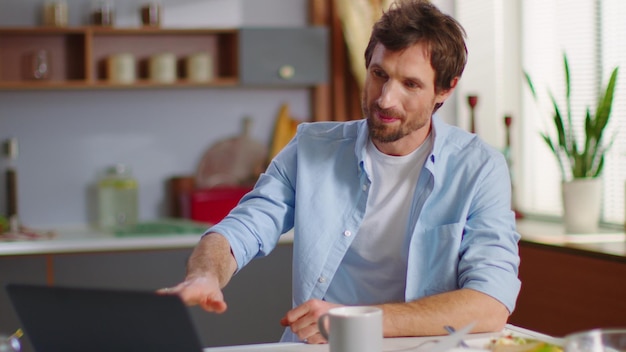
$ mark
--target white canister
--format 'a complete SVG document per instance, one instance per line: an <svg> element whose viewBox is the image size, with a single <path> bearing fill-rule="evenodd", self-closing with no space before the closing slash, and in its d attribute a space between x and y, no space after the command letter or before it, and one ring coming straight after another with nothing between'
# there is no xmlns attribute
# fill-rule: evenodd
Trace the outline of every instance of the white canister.
<svg viewBox="0 0 626 352"><path fill-rule="evenodd" d="M187 79L192 82L210 82L213 78L213 62L212 57L209 53L203 52L202 52L189 55L186 60L186 65Z"/></svg>
<svg viewBox="0 0 626 352"><path fill-rule="evenodd" d="M107 77L110 82L115 83L130 84L135 82L136 78L136 62L133 54L127 53L117 53L119 54L114 54L108 57L107 62Z"/></svg>
<svg viewBox="0 0 626 352"><path fill-rule="evenodd" d="M176 56L172 53L162 53L151 56L149 60L149 77L151 81L161 83L173 83L177 80L176 60Z"/></svg>

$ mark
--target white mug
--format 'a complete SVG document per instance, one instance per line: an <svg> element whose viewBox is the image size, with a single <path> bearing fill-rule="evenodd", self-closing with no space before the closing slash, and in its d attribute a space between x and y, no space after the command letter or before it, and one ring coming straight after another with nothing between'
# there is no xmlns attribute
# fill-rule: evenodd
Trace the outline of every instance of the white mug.
<svg viewBox="0 0 626 352"><path fill-rule="evenodd" d="M382 310L380 308L367 306L346 306L329 309L329 312L321 316L318 321L320 333L328 340L330 352L381 352L383 344Z"/></svg>

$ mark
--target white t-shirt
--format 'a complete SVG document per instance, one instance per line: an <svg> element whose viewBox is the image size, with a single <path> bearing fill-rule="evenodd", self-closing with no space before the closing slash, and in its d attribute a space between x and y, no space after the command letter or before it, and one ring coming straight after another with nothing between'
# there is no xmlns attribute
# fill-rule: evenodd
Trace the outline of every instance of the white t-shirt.
<svg viewBox="0 0 626 352"><path fill-rule="evenodd" d="M406 271L408 251L408 242L407 230L410 207L419 175L425 161L432 149L432 138L430 134L423 144L410 154L403 156L390 156L379 151L370 140L366 150L365 167L371 179L371 186L367 202L367 207L364 219L353 241L335 275L325 296L326 301L344 304L377 304L387 302L401 302L405 301Z"/></svg>

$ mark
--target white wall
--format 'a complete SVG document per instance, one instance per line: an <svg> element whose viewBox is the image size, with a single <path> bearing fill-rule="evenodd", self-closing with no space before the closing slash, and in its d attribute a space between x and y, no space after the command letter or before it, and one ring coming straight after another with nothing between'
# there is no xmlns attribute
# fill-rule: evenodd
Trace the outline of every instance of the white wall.
<svg viewBox="0 0 626 352"><path fill-rule="evenodd" d="M29 225L78 223L86 221L93 202L88 190L101 170L108 165L123 163L131 166L140 183L140 218L149 220L166 213L165 179L175 175L193 173L204 150L218 140L240 133L240 119L248 115L255 121L252 137L268 143L272 124L281 104L288 101L295 116L307 117L309 107L308 94L299 90L266 90L160 89L156 90L68 91L48 91L0 92L0 130L2 139L12 136L19 138L20 150L17 165L19 180L19 209L23 221Z"/></svg>
<svg viewBox="0 0 626 352"><path fill-rule="evenodd" d="M519 29L519 0L476 0L470 1L456 0L456 17L467 31L468 61L463 77L457 90L458 125L470 129L470 109L467 99L467 95L475 95L479 97L476 109L476 130L478 135L494 147L501 149L505 146L505 134L504 115L512 115L515 128L519 123L521 112L519 101L521 80Z"/></svg>
<svg viewBox="0 0 626 352"><path fill-rule="evenodd" d="M455 0L456 17L466 30L468 38L467 43L469 53L468 62L462 79L457 90L457 98L458 125L468 129L470 124L470 109L467 99L467 95L477 95L479 99L476 108L476 133L489 144L503 151L506 143L506 130L504 122L504 115L512 115L511 137L512 141L511 160L511 174L514 185L519 185L523 175L521 171L522 157L534 157L522 143L522 123L521 90L522 84L520 20L521 0ZM515 186L513 192L515 207L528 193L521 193L522 187Z"/></svg>
<svg viewBox="0 0 626 352"><path fill-rule="evenodd" d="M306 23L308 19L308 0L159 0L163 10L162 14L163 26L170 27L236 27L241 25L254 26L297 26ZM8 26L37 25L41 23L43 0L0 0L0 25ZM114 7L116 13L115 20L116 25L122 27L135 27L140 25L139 9L147 0L108 0ZM68 5L69 25L74 26L88 24L90 12L95 1L89 0L65 0Z"/></svg>
<svg viewBox="0 0 626 352"><path fill-rule="evenodd" d="M452 95L448 98L442 107L437 111L437 115L441 118L448 123L457 125L460 120L457 113L458 105L458 94L456 89ZM456 16L455 5L455 0L434 0L431 2L441 10L441 11L454 17Z"/></svg>
<svg viewBox="0 0 626 352"><path fill-rule="evenodd" d="M125 163L131 166L140 183L140 216L143 221L167 214L166 195L166 181L170 176L193 173L204 151L218 140L240 133L241 118L250 116L254 122L252 137L268 144L273 123L282 103L288 103L294 116L301 119L310 119L309 92L305 89L190 89L0 91L0 142L12 136L19 139L20 153L16 163L18 174L19 213L26 226L51 226L84 223L91 219L93 204L89 189L96 179L97 172L114 163ZM306 24L306 0L178 0L162 2L165 9L164 23L169 20L166 14L176 12L179 16L198 12L188 10L198 6L215 18L220 18L225 26L254 25L292 26ZM37 14L42 2L37 0L1 0L0 5L0 26L26 26L39 24ZM71 25L82 25L89 11L91 0L69 0ZM134 14L141 1L119 1L115 3L119 19L126 17L138 21ZM0 213L6 214L5 190L2 186L0 193ZM0 170L4 170L8 162L3 156L0 160ZM176 18L170 15L169 21L175 22ZM4 186L4 172L0 179Z"/></svg>

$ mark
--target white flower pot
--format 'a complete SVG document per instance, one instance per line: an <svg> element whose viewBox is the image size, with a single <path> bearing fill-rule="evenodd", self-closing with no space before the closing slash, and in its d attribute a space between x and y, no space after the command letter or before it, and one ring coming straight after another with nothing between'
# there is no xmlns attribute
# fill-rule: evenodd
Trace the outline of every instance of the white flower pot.
<svg viewBox="0 0 626 352"><path fill-rule="evenodd" d="M602 190L602 178L582 178L562 183L562 188L563 212L566 233L570 234L591 233L597 233L601 212Z"/></svg>

